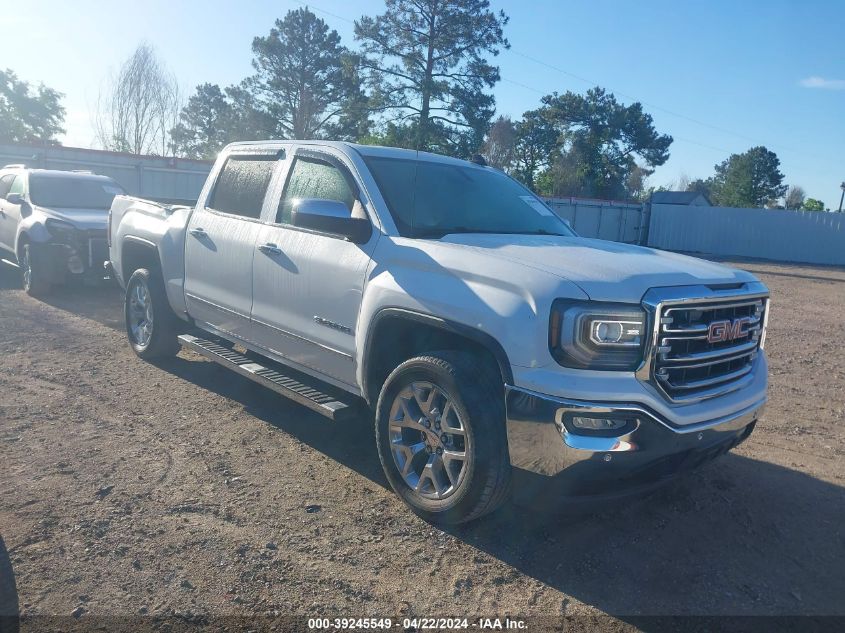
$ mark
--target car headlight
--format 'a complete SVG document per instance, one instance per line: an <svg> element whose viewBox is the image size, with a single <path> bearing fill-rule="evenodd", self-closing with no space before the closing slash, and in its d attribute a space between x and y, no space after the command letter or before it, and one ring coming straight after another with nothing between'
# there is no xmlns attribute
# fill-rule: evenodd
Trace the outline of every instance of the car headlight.
<svg viewBox="0 0 845 633"><path fill-rule="evenodd" d="M72 223L53 218L48 218L45 222L45 226L49 233L54 236L66 235L67 233L75 231L75 227Z"/></svg>
<svg viewBox="0 0 845 633"><path fill-rule="evenodd" d="M550 317L549 346L553 357L563 366L581 369L612 370L635 370L641 361L646 333L646 314L640 307L627 304L580 302L558 300L553 303Z"/></svg>

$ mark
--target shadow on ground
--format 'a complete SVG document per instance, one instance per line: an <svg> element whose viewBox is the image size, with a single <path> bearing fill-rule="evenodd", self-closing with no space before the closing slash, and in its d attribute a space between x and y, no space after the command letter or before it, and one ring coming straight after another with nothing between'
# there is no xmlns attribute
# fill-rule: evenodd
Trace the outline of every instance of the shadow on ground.
<svg viewBox="0 0 845 633"><path fill-rule="evenodd" d="M360 415L344 423L335 423L217 364L203 360L190 360L179 356L171 359L163 359L157 363L160 368L187 381L241 404L247 413L284 431L384 488L388 487L376 451L372 417L365 415Z"/></svg>
<svg viewBox="0 0 845 633"><path fill-rule="evenodd" d="M845 542L841 518L845 515L845 489L791 469L731 453L646 499L632 500L591 516L567 518L527 514L512 505L491 519L454 530L455 536L513 566L517 570L605 612L616 615L693 614L845 614L845 576L841 573Z"/></svg>
<svg viewBox="0 0 845 633"><path fill-rule="evenodd" d="M21 280L19 270L3 262L0 262L0 290L8 290L21 289ZM5 257L5 255L0 255L0 257Z"/></svg>
<svg viewBox="0 0 845 633"><path fill-rule="evenodd" d="M649 498L624 503L587 516L571 517L530 511L511 505L491 517L448 531L457 539L506 563L512 571L492 580L505 589L512 583L524 583L527 576L604 612L620 616L647 630L634 616L657 614L744 614L753 615L816 614L845 615L845 575L842 571L845 560L845 489L799 471L732 453ZM241 404L248 413L288 433L322 453L381 486L387 486L375 449L371 416L362 415L348 423L334 424L237 375L206 361L180 357L160 363L162 369ZM79 293L63 290L48 298L50 305L113 327L121 328L120 296L116 289L79 289ZM8 555L0 548L0 595L16 614L17 596ZM0 289L16 288L10 272L0 273ZM562 597L561 613L568 613L570 597ZM754 451L754 435L740 452ZM765 416L756 430L758 435L766 426Z"/></svg>
<svg viewBox="0 0 845 633"><path fill-rule="evenodd" d="M53 307L99 323L114 330L124 331L123 310L123 294L117 286L109 283L96 286L87 286L80 284L75 284L71 286L54 288L50 294L38 299Z"/></svg>
<svg viewBox="0 0 845 633"><path fill-rule="evenodd" d="M14 573L9 555L2 536L0 536L0 633L17 633L19 629L19 600Z"/></svg>
<svg viewBox="0 0 845 633"><path fill-rule="evenodd" d="M106 282L96 286L86 285L80 282L73 282L65 286L56 286L38 300L55 308L96 322L116 330L123 330L124 326L122 313L123 295L116 283ZM0 290L22 291L19 271L0 262Z"/></svg>
<svg viewBox="0 0 845 633"><path fill-rule="evenodd" d="M454 537L512 566L514 577L493 580L505 585L525 575L613 615L688 614L845 614L845 576L841 573L845 552L845 490L797 471L731 453L650 497L626 502L590 515L570 516L535 512L511 505L489 518L448 530ZM162 368L199 386L241 403L250 414L284 431L381 486L387 486L375 449L371 417L363 415L346 424L334 424L213 363L178 358L161 363ZM694 567L677 565L676 560L698 561Z"/></svg>

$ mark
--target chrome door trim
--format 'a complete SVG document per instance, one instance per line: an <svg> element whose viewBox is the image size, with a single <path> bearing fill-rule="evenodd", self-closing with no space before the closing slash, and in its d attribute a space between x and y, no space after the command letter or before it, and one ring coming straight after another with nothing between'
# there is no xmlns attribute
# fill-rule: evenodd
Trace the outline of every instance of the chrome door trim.
<svg viewBox="0 0 845 633"><path fill-rule="evenodd" d="M351 354L342 351L332 347L312 340L270 324L253 317L251 319L253 323L269 328L284 335L306 342L349 359L353 358Z"/></svg>
<svg viewBox="0 0 845 633"><path fill-rule="evenodd" d="M244 319L248 321L251 320L249 316L235 310L220 305L189 292L185 292L186 297L204 304L221 311Z"/></svg>
<svg viewBox="0 0 845 633"><path fill-rule="evenodd" d="M360 397L361 393L357 385L352 384L316 368L288 358L280 352L261 345L247 338L220 329L204 321L194 321L195 325L201 329L210 333L240 344L248 350L264 356L272 360L320 380Z"/></svg>

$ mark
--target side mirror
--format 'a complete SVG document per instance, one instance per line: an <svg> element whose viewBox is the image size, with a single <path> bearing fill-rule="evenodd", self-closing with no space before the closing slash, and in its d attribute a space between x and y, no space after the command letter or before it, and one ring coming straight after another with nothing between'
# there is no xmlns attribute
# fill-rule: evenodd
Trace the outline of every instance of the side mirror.
<svg viewBox="0 0 845 633"><path fill-rule="evenodd" d="M292 210L292 225L299 227L346 237L353 243L360 244L367 242L373 230L368 219L352 217L352 213L344 203L338 201L322 199L300 199L294 203Z"/></svg>
<svg viewBox="0 0 845 633"><path fill-rule="evenodd" d="M20 205L25 202L23 195L19 193L9 193L6 197L6 201L12 204L16 205Z"/></svg>

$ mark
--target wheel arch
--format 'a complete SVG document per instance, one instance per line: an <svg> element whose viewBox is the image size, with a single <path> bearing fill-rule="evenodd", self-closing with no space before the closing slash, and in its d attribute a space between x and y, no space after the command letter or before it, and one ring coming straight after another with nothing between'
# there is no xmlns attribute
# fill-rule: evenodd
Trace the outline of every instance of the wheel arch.
<svg viewBox="0 0 845 633"><path fill-rule="evenodd" d="M30 237L27 231L22 230L17 233L14 249L16 258L17 258L19 262L22 254L23 245L27 243L31 243Z"/></svg>
<svg viewBox="0 0 845 633"><path fill-rule="evenodd" d="M120 270L122 278L126 283L134 271L140 268L151 268L159 271L161 267L160 255L156 246L153 242L140 238L132 236L126 236L122 239L120 254Z"/></svg>
<svg viewBox="0 0 845 633"><path fill-rule="evenodd" d="M369 405L374 406L386 377L402 362L421 353L444 349L466 350L487 357L496 366L503 383L513 384L513 377L510 362L502 345L490 334L464 324L428 314L402 308L383 308L373 316L368 330L362 358L364 365L362 375L362 394Z"/></svg>
<svg viewBox="0 0 845 633"><path fill-rule="evenodd" d="M34 207L33 212L26 216L21 218L16 227L13 246L16 256L20 256L22 247L24 243L37 244L46 243L52 240L52 236L46 228L46 220L52 217L36 207Z"/></svg>

